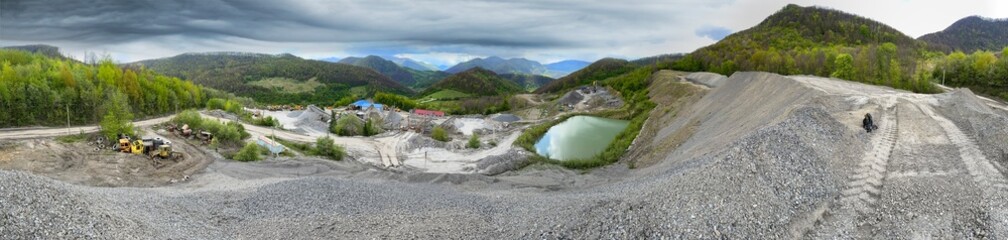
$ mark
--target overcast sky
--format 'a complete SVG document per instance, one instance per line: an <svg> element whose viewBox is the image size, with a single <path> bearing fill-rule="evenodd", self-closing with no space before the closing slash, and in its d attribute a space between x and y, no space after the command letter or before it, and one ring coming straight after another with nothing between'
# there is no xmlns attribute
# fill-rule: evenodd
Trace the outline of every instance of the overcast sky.
<svg viewBox="0 0 1008 240"><path fill-rule="evenodd" d="M789 3L824 6L875 19L914 37L943 29L958 19L971 15L999 18L1008 18L1008 0L933 0L921 1L899 0L846 1L776 0L666 0L644 1L580 0L452 1L400 0L346 0L324 1L301 0L251 1L219 0L112 0L0 0L0 46L32 44L56 45L66 54L79 58L86 52L105 53L122 62L173 56L187 52L232 51L271 53L290 53L306 58L318 58L375 55L408 57L441 65L449 65L476 57L492 56L522 57L547 63L568 59L592 61L606 56L630 59L668 53L688 52L712 43L730 33L751 27Z"/></svg>

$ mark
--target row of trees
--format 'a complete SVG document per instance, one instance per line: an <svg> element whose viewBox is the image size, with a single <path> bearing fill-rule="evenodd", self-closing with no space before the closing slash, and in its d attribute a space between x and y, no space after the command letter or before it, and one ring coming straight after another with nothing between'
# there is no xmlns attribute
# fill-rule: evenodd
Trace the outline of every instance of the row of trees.
<svg viewBox="0 0 1008 240"><path fill-rule="evenodd" d="M135 117L143 117L168 113L181 109L202 106L209 95L218 94L187 81L165 76L143 69L120 68L108 60L103 60L93 66L66 59L58 59L18 50L0 50L0 110L0 127L12 127L42 125L48 126L69 124L96 124L105 117L114 117L109 123L129 122Z"/></svg>
<svg viewBox="0 0 1008 240"><path fill-rule="evenodd" d="M418 107L418 103L408 97L391 93L377 92L374 97L374 101L387 105L394 106L405 111L408 111Z"/></svg>
<svg viewBox="0 0 1008 240"><path fill-rule="evenodd" d="M957 51L947 55L942 55L932 58L931 62L934 67L928 72L921 74L932 79L937 82L942 82L947 85L957 87L968 87L978 92L1008 100L1008 47L1005 47L1000 53L1000 57L993 52L987 51L979 51L969 54Z"/></svg>
<svg viewBox="0 0 1008 240"><path fill-rule="evenodd" d="M687 71L708 71L728 75L738 71L763 71L789 75L804 74L831 77L893 87L923 93L932 93L938 90L930 84L929 79L917 74L918 67L924 63L916 49L901 49L893 43L885 43L877 45L862 45L851 47L841 45L825 46L816 46L804 48L782 49L771 48L763 49L740 48L732 51L717 51L701 50L687 56L673 64L672 68Z"/></svg>

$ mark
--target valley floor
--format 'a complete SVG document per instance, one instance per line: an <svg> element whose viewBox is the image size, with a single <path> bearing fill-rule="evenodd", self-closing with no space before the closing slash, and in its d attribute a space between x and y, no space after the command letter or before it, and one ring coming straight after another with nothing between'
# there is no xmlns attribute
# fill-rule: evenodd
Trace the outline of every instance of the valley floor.
<svg viewBox="0 0 1008 240"><path fill-rule="evenodd" d="M180 183L160 186L97 187L39 172L0 170L0 234L17 238L198 238L503 238L733 238L1008 238L1008 114L1003 105L982 101L965 89L934 95L915 94L882 87L823 78L740 71L717 85L691 84L685 74L662 71L652 79L651 93L689 93L691 97L668 98L668 94L651 94L658 105L622 162L582 173L543 163L494 175L391 170L363 161L330 161L311 158L275 159L251 163L232 162L209 153L193 158L208 158L206 167ZM424 158L502 160L499 155L518 156L527 152L504 147L468 154L436 152ZM357 142L341 142L354 152L377 146L394 149L404 136L396 134L381 138ZM880 129L870 134L861 129L861 119L867 112L874 116ZM403 164L417 169L419 149L402 156ZM0 146L15 141L11 131L0 131ZM500 136L512 142L513 133ZM0 163L3 169L19 169ZM246 127L252 132L269 131Z"/></svg>

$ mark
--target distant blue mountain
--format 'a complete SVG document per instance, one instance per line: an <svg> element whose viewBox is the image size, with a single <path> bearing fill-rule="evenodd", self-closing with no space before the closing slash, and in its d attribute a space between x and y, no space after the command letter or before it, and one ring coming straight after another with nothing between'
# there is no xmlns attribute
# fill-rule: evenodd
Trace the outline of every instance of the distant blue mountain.
<svg viewBox="0 0 1008 240"><path fill-rule="evenodd" d="M400 66L408 68L415 70L424 71L440 71L441 69L431 64L424 62L415 60L408 58L403 58L391 56L386 56L382 58L384 58L395 63Z"/></svg>
<svg viewBox="0 0 1008 240"><path fill-rule="evenodd" d="M544 65L546 68L552 71L569 73L574 72L583 68L591 64L592 63L584 61L576 60L566 60L558 62Z"/></svg>
<svg viewBox="0 0 1008 240"><path fill-rule="evenodd" d="M336 57L329 57L327 58L319 59L317 60L328 62L338 63L339 62L343 59L342 58Z"/></svg>

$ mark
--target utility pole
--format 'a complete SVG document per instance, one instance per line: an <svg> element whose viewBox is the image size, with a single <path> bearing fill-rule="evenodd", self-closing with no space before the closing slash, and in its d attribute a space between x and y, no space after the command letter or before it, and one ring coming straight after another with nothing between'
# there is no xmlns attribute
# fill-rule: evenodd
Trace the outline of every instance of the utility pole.
<svg viewBox="0 0 1008 240"><path fill-rule="evenodd" d="M68 136L70 133L70 119L69 104L66 104L67 116L67 128Z"/></svg>

